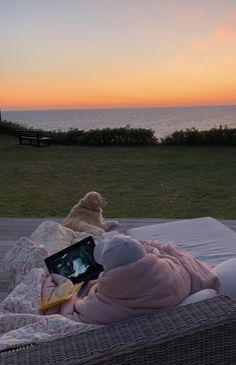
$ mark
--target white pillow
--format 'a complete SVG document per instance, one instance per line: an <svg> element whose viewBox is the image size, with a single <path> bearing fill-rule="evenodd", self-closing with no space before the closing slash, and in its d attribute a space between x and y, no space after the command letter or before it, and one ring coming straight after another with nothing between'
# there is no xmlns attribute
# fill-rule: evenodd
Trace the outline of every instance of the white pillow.
<svg viewBox="0 0 236 365"><path fill-rule="evenodd" d="M213 298L213 297L217 296L217 291L213 289L204 289L202 290L197 292L193 294L192 294L184 299L178 306L181 306L186 305L191 303L195 303L209 298Z"/></svg>
<svg viewBox="0 0 236 365"><path fill-rule="evenodd" d="M70 245L75 237L76 233L70 229L65 227L58 223L53 221L44 221L34 231L31 236L31 240L35 243L39 245L43 245L47 250L50 255L63 249Z"/></svg>
<svg viewBox="0 0 236 365"><path fill-rule="evenodd" d="M236 233L231 230L217 220L210 217L204 217L202 218L190 219L158 224L135 228L128 230L127 234L138 240L156 240L162 243L171 242L175 243L180 247L190 252L195 258L208 263L212 266L214 266L229 259L236 257Z"/></svg>
<svg viewBox="0 0 236 365"><path fill-rule="evenodd" d="M220 280L220 284L221 284L219 293L225 295L235 298L236 298L236 258L232 258L232 259L227 260L215 266L215 270L218 275Z"/></svg>

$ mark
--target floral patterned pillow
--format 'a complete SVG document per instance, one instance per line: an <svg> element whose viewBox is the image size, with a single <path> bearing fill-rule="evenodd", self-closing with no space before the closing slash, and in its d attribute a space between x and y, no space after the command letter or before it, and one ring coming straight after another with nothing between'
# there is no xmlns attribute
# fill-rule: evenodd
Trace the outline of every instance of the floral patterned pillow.
<svg viewBox="0 0 236 365"><path fill-rule="evenodd" d="M26 237L22 237L10 251L8 251L4 258L4 265L5 271L9 277L10 281L9 292L18 284L19 284L31 269L38 268L42 268L46 269L46 266L44 260L48 255L48 251L42 245L38 245Z"/></svg>
<svg viewBox="0 0 236 365"><path fill-rule="evenodd" d="M40 314L41 300L41 294L44 282L46 278L46 273L44 269L40 268L36 268L31 270L28 274L23 277L21 282L13 288L13 289L9 294L0 304L0 313L19 313L36 314Z"/></svg>

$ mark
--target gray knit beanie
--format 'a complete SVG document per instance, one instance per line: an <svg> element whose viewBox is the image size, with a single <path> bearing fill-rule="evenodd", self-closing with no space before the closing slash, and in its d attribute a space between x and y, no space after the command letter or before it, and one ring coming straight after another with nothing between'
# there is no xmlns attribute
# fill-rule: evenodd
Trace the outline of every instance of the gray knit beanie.
<svg viewBox="0 0 236 365"><path fill-rule="evenodd" d="M95 261L103 266L105 271L112 269L117 267L126 265L136 261L145 256L145 250L139 241L136 240L129 236L123 235L117 235L107 242L104 241L97 244L94 250L94 257Z"/></svg>

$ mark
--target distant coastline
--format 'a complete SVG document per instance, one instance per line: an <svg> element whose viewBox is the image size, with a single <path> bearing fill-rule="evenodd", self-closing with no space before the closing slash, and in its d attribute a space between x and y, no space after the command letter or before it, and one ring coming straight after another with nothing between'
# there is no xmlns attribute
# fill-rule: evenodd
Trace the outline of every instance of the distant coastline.
<svg viewBox="0 0 236 365"><path fill-rule="evenodd" d="M215 128L226 125L231 128L236 128L236 105L215 105L217 106L169 107L162 107L156 108L152 107L132 108L117 108L95 109L58 109L2 111L2 118L10 121L19 123L27 127L40 128L47 131L58 130L67 131L71 128L77 128L82 130L124 127L129 126L132 128L142 128L153 129L157 137L164 137L179 129L195 128L199 130Z"/></svg>

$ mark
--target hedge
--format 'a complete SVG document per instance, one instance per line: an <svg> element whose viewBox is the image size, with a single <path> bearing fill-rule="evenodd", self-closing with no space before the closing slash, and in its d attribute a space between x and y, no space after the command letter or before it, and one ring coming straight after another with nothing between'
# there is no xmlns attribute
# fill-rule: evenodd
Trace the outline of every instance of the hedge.
<svg viewBox="0 0 236 365"><path fill-rule="evenodd" d="M203 145L211 146L209 145L216 146L236 146L236 128L229 128L226 126L219 126L219 128L213 128L209 130L198 131L195 128L177 131L165 138L161 139L161 144L172 145L198 145L205 146Z"/></svg>
<svg viewBox="0 0 236 365"><path fill-rule="evenodd" d="M60 131L45 131L38 129L28 128L18 123L9 122L5 120L0 122L0 133L11 134L15 135L17 130L37 130L43 132L44 135L52 138L54 144L76 145L105 146L130 146L153 145L161 144L166 145L180 145L223 146L236 146L236 128L229 128L226 126L219 126L219 128L213 128L209 130L199 131L195 128L177 131L166 137L159 140L155 137L154 131L151 129L137 128L116 128L94 129L86 131L75 129L70 129L66 132Z"/></svg>

